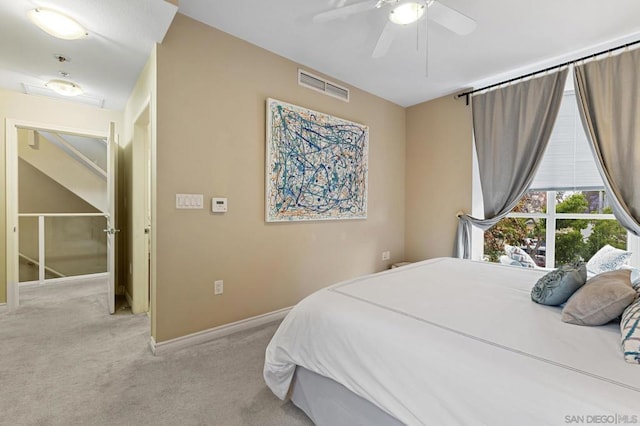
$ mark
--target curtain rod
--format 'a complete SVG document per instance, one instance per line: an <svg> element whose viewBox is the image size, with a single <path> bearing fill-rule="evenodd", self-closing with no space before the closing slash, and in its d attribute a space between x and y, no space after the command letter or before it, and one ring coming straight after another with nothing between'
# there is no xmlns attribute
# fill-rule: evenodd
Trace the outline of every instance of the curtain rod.
<svg viewBox="0 0 640 426"><path fill-rule="evenodd" d="M592 54L573 60L569 61L537 71L503 81L480 88L464 92L455 96L457 98L466 97L466 104L469 105L469 96L477 92L482 91L515 81L526 78L552 70L556 69L598 56L615 51L626 48L633 45L640 44L640 40L636 40L613 48L608 49Z"/></svg>

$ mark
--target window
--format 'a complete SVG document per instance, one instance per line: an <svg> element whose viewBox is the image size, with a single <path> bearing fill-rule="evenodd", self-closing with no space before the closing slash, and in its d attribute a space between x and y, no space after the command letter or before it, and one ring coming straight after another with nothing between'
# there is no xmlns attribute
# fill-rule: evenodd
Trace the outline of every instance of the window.
<svg viewBox="0 0 640 426"><path fill-rule="evenodd" d="M576 259L588 260L597 251L606 244L623 249L627 248L627 232L615 219L605 193L603 184L581 123L574 92L565 92L557 119L541 164L530 188L513 211L495 226L484 233L484 259L498 263L506 244L517 246L527 251L539 266L552 268Z"/></svg>
<svg viewBox="0 0 640 426"><path fill-rule="evenodd" d="M484 253L488 260L496 262L504 252L504 244L519 246L530 254L539 266L552 268L576 259L588 260L602 247L607 244L623 249L627 248L627 232L617 221L611 212L604 189L590 191L530 191L524 196L511 214L485 233L484 242Z"/></svg>

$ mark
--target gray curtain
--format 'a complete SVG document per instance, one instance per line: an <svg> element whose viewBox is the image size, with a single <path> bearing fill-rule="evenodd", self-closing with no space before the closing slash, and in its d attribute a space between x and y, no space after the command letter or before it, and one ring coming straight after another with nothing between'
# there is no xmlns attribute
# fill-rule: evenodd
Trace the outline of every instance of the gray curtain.
<svg viewBox="0 0 640 426"><path fill-rule="evenodd" d="M615 215L619 222L628 230L637 236L640 235L640 76L640 50L632 50L602 59L575 66L574 77L578 103L583 125L586 132Z"/></svg>
<svg viewBox="0 0 640 426"><path fill-rule="evenodd" d="M559 109L568 70L564 69L557 72L487 92L473 97L472 106L474 135L478 160L484 207L484 219L475 218L465 214L459 215L458 229L455 247L455 257L469 259L471 252L470 237L472 224L484 230L493 226L513 209L531 184L546 147Z"/></svg>

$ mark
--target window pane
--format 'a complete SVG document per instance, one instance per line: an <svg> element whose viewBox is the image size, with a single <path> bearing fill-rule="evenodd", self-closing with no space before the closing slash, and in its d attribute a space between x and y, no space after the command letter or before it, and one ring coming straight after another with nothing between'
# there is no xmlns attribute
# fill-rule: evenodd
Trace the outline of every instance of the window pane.
<svg viewBox="0 0 640 426"><path fill-rule="evenodd" d="M547 192L543 191L528 191L522 198L516 206L513 211L515 213L542 213L546 212Z"/></svg>
<svg viewBox="0 0 640 426"><path fill-rule="evenodd" d="M587 261L601 248L607 244L622 249L626 249L627 243L627 231L615 220L563 219L565 220L557 220L555 243L555 265L559 266L565 263L581 259Z"/></svg>
<svg viewBox="0 0 640 426"><path fill-rule="evenodd" d="M611 214L612 210L604 190L594 190L592 191L561 191L556 193L556 213L568 213Z"/></svg>
<svg viewBox="0 0 640 426"><path fill-rule="evenodd" d="M584 193L580 191L558 191L556 194L556 213L587 213L589 205L589 203Z"/></svg>
<svg viewBox="0 0 640 426"><path fill-rule="evenodd" d="M521 248L526 251L538 266L545 267L545 261L546 247L545 243L546 223L546 219L516 218L505 218L489 230L485 232L484 247L485 258L489 261L494 262L508 263L509 259L505 258L504 244L507 244Z"/></svg>

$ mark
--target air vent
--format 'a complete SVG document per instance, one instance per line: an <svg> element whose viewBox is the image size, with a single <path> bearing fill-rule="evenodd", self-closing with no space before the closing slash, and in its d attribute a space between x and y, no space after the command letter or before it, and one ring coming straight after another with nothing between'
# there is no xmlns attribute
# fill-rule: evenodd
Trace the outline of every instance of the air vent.
<svg viewBox="0 0 640 426"><path fill-rule="evenodd" d="M329 94L348 101L349 99L349 90L335 85L331 83L327 82L325 90Z"/></svg>
<svg viewBox="0 0 640 426"><path fill-rule="evenodd" d="M332 82L326 80L320 77L300 69L298 71L298 81L299 85L321 92L344 101L349 102L349 90Z"/></svg>
<svg viewBox="0 0 640 426"><path fill-rule="evenodd" d="M321 91L325 91L326 84L324 80L314 77L301 71L299 73L299 82L301 85L308 86L311 88L316 89Z"/></svg>

